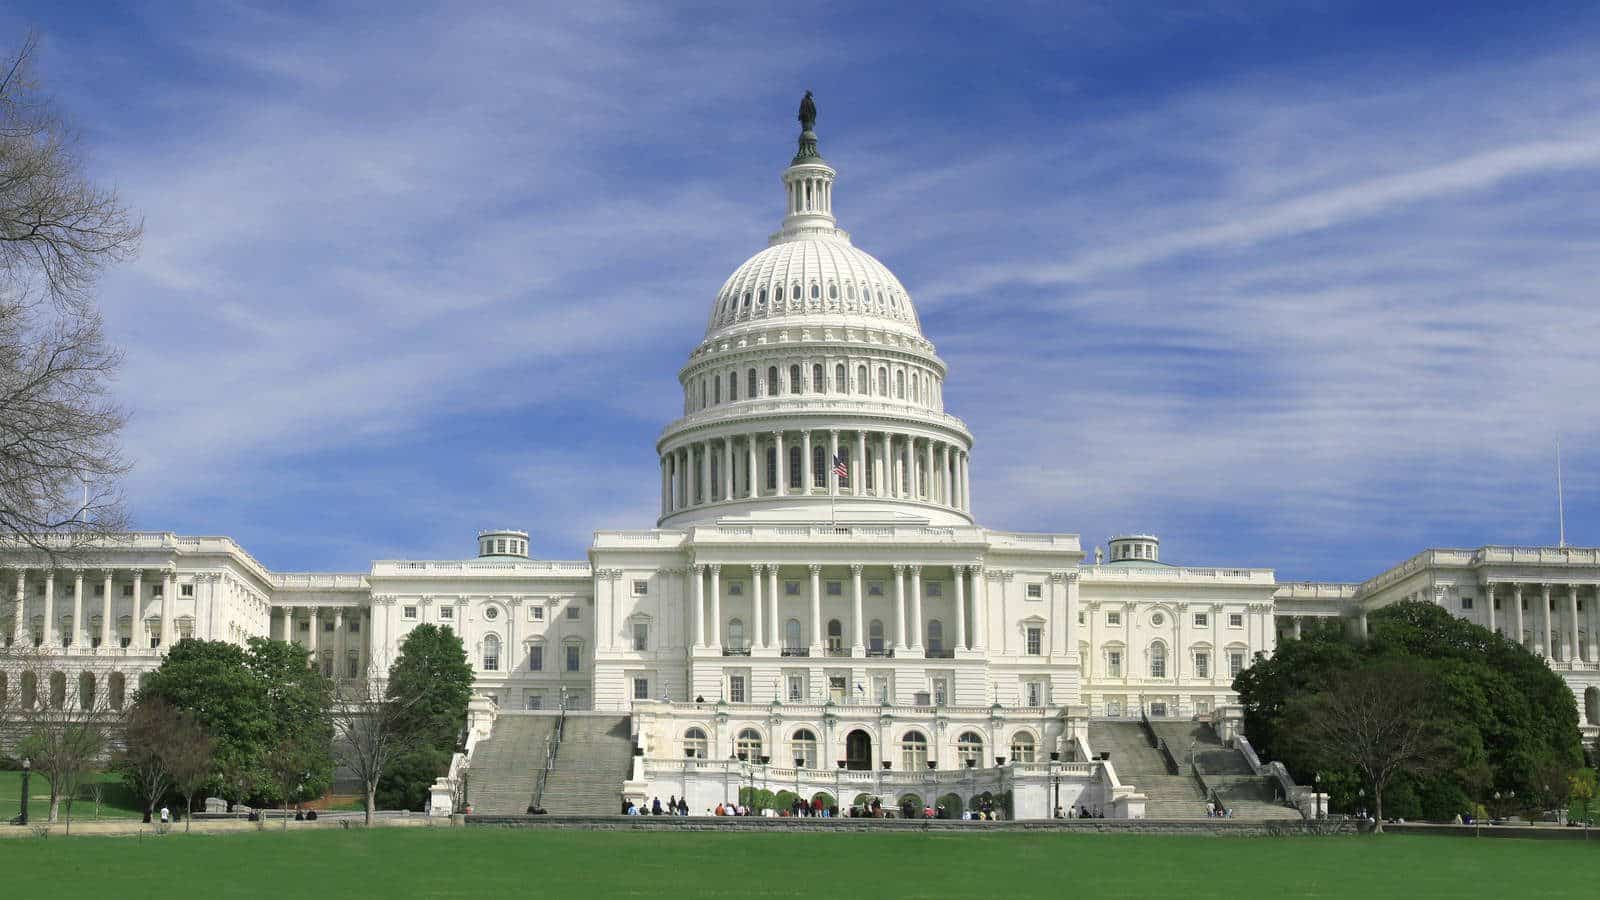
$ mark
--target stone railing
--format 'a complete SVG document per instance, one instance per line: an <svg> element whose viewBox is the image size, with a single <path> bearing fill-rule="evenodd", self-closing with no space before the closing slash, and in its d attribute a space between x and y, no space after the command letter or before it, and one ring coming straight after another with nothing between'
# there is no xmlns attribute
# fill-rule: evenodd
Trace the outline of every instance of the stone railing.
<svg viewBox="0 0 1600 900"><path fill-rule="evenodd" d="M507 574L533 576L561 576L588 579L592 573L587 561L552 561L489 559L480 559L450 561L410 561L390 560L374 561L372 575L395 577L442 574L479 575Z"/></svg>
<svg viewBox="0 0 1600 900"><path fill-rule="evenodd" d="M368 588L367 575L355 573L275 573L272 578L274 588L281 590L363 590Z"/></svg>
<svg viewBox="0 0 1600 900"><path fill-rule="evenodd" d="M1108 566L1104 565L1096 566L1083 567L1082 573L1085 580L1106 581L1146 581L1192 583L1240 583L1270 585L1276 584L1274 569L1235 569L1223 568Z"/></svg>
<svg viewBox="0 0 1600 900"><path fill-rule="evenodd" d="M951 526L812 524L775 525L708 525L693 527L693 538L696 543L723 542L730 540L741 542L779 542L783 543L837 540L843 539L851 541L865 540L928 543L949 543L953 542L980 543L985 539L981 529L968 526Z"/></svg>
<svg viewBox="0 0 1600 900"><path fill-rule="evenodd" d="M796 413L856 414L914 420L916 424L943 426L963 436L970 434L964 421L956 416L907 401L885 401L847 398L843 395L815 394L808 393L781 398L733 401L694 412L676 419L662 429L662 440L689 428L712 428L720 425L735 424L752 431L767 431L760 419L765 415L791 416ZM895 431L895 427L871 429L878 431Z"/></svg>
<svg viewBox="0 0 1600 900"><path fill-rule="evenodd" d="M1274 778L1287 804L1297 809L1303 817L1309 819L1313 817L1312 806L1315 802L1315 797L1311 790L1295 784L1287 769L1278 761L1263 763L1246 737L1242 733L1233 736L1233 744L1244 756L1254 774Z"/></svg>

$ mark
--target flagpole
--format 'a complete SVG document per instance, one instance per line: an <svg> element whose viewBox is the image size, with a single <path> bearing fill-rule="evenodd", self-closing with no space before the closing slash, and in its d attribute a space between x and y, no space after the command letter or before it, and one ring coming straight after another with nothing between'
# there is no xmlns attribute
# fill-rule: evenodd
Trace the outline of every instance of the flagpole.
<svg viewBox="0 0 1600 900"><path fill-rule="evenodd" d="M1558 497L1558 547L1566 548L1564 522L1564 494L1562 482L1562 470L1559 438L1555 444L1556 453L1556 466Z"/></svg>

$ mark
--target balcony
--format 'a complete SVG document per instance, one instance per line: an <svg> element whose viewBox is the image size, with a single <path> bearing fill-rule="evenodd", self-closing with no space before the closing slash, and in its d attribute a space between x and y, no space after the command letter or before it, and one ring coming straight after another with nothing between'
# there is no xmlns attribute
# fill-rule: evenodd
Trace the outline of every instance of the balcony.
<svg viewBox="0 0 1600 900"><path fill-rule="evenodd" d="M826 656L832 658L850 658L852 654L849 648L839 647L829 647L826 652Z"/></svg>
<svg viewBox="0 0 1600 900"><path fill-rule="evenodd" d="M721 653L725 657L747 657L751 656L751 651L749 647L738 647L724 646Z"/></svg>
<svg viewBox="0 0 1600 900"><path fill-rule="evenodd" d="M809 647L784 647L781 651L781 656L787 658L805 658L811 656Z"/></svg>
<svg viewBox="0 0 1600 900"><path fill-rule="evenodd" d="M886 649L868 649L865 655L869 658L893 658L895 654L894 648Z"/></svg>
<svg viewBox="0 0 1600 900"><path fill-rule="evenodd" d="M951 649L926 649L924 652L924 658L931 659L955 659L955 652L952 647Z"/></svg>

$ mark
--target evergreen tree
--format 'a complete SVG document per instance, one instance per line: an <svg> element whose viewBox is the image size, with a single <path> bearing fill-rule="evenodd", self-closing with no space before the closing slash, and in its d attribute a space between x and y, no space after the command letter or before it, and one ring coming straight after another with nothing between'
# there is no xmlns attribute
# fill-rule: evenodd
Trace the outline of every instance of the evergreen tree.
<svg viewBox="0 0 1600 900"><path fill-rule="evenodd" d="M474 676L463 642L451 628L424 624L413 629L404 641L387 680L386 699L398 709L395 726L400 732L416 738L413 748L397 757L386 771L378 789L378 807L414 809L421 808L436 777L445 773L465 722Z"/></svg>

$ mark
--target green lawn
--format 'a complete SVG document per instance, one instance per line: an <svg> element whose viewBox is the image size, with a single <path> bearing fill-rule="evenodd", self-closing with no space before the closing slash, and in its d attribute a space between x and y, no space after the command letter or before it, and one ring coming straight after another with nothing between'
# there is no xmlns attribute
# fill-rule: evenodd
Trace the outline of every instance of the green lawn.
<svg viewBox="0 0 1600 900"><path fill-rule="evenodd" d="M124 786L119 775L108 773L87 776L80 788L79 800L74 805L73 817L76 822L96 819L94 801L88 798L87 786L91 778L105 784L99 818L136 818L141 816L138 802ZM0 771L0 822L8 822L20 812L21 771ZM29 818L42 823L47 819L49 810L49 782L35 773L30 780Z"/></svg>
<svg viewBox="0 0 1600 900"><path fill-rule="evenodd" d="M575 897L602 896L787 897L1124 897L1245 898L1268 897L1450 898L1479 897L1595 897L1600 889L1600 842L1415 837L1266 839L1067 834L625 833L439 828L113 838L0 839L0 860L9 894L22 897L168 897L191 891L228 897Z"/></svg>

